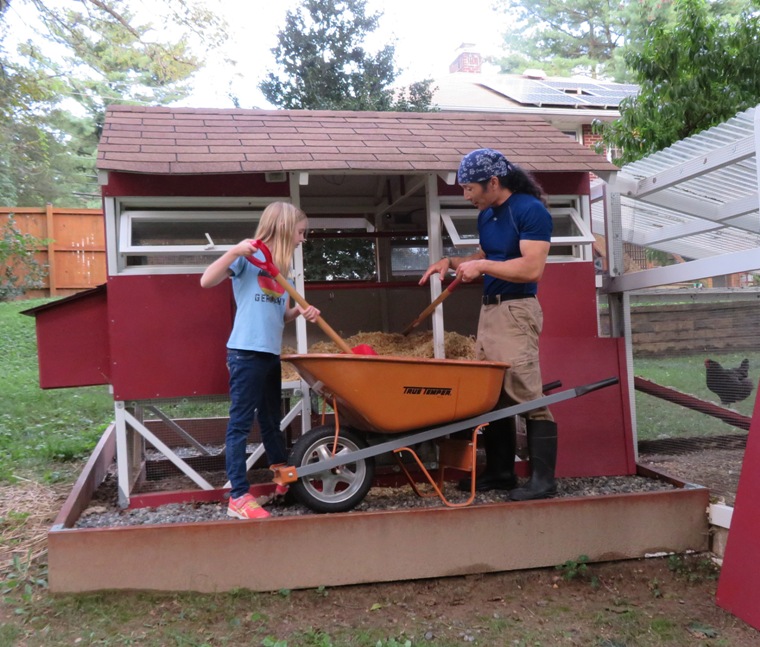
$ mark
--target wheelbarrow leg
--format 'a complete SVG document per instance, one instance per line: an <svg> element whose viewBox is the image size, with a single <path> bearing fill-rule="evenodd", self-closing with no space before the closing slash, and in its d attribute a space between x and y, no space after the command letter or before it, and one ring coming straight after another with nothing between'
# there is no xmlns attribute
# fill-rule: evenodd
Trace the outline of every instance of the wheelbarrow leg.
<svg viewBox="0 0 760 647"><path fill-rule="evenodd" d="M446 506L452 508L465 507L471 504L475 498L476 491L472 480L468 500L456 504L448 500L443 492L444 486L444 472L447 467L452 467L469 470L474 472L477 455L477 435L485 425L480 425L472 431L472 440L468 443L460 439L441 440L439 464L437 478L433 477L427 470L415 451L410 447L403 447L393 450L394 457L416 495L420 497L431 497L437 495ZM404 452L408 452L416 463L420 471L435 492L432 493L423 493L417 486L413 477L400 459L400 455ZM463 445L467 445L466 449Z"/></svg>

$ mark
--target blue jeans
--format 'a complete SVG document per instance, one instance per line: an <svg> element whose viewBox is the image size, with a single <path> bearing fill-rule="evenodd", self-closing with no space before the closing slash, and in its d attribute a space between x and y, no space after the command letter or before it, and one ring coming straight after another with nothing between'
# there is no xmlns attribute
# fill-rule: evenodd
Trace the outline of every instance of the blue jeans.
<svg viewBox="0 0 760 647"><path fill-rule="evenodd" d="M285 440L280 428L281 404L281 365L279 356L269 353L229 349L227 355L227 364L229 371L230 402L229 419L226 434L226 471L231 484L231 496L236 498L248 492L250 487L246 474L246 444L255 419L257 419L265 451L270 465L286 462L287 456Z"/></svg>

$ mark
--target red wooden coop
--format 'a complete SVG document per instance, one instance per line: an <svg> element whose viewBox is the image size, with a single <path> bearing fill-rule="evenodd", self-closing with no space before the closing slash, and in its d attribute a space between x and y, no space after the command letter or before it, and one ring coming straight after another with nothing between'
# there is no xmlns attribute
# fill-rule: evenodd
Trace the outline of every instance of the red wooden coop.
<svg viewBox="0 0 760 647"><path fill-rule="evenodd" d="M344 337L363 331L399 332L442 291L438 281L423 289L416 282L431 260L450 253L467 254L477 243L476 210L463 199L455 180L461 156L476 148L493 147L532 173L549 195L554 227L550 259L538 293L546 318L541 344L543 379L574 386L616 376L618 385L552 407L560 430L557 476L635 475L636 469L630 406L631 389L623 337L599 334L597 293L600 277L592 259L590 176L609 179L617 168L538 117L509 114L225 110L112 106L107 111L98 157L106 229L108 277L104 286L33 309L37 324L41 387L54 389L106 383L112 389L115 411L120 501L126 507L146 470L146 448L158 451L201 490L218 490L177 447L193 449L213 460L207 444L224 436L224 412L197 413L210 403L223 408L228 390L224 351L235 308L229 284L202 290L198 278L207 265L230 245L252 235L263 208L274 199L296 202L310 217L311 241L347 247L361 240L369 252L369 270L362 276L327 275L305 282L303 253L296 254L295 286ZM432 331L436 357L444 357L444 331L475 334L480 285L462 286L420 327ZM285 384L284 425L308 430L313 414L306 384L296 380ZM300 319L286 334L285 344L303 353L323 335ZM262 455L259 447L252 452L250 465Z"/></svg>

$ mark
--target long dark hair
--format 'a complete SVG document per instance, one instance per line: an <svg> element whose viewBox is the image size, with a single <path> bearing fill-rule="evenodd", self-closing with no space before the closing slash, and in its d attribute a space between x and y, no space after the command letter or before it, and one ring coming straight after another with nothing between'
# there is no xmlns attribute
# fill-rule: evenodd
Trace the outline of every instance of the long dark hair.
<svg viewBox="0 0 760 647"><path fill-rule="evenodd" d="M526 193L535 197L541 201L545 207L548 207L547 197L542 188L530 173L517 166L510 162L510 170L507 175L498 177L499 184L513 193ZM485 189L490 179L479 183Z"/></svg>

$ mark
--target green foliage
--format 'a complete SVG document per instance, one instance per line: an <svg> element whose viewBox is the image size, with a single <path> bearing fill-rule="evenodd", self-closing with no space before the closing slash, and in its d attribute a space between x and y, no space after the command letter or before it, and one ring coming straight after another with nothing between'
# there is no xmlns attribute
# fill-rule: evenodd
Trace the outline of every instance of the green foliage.
<svg viewBox="0 0 760 647"><path fill-rule="evenodd" d="M10 300L23 294L28 290L43 287L47 269L35 259L35 250L45 245L49 242L21 232L16 225L14 214L10 213L0 228L0 265L3 269L0 279L0 301Z"/></svg>
<svg viewBox="0 0 760 647"><path fill-rule="evenodd" d="M14 475L36 473L36 478L51 482L69 480L78 467L78 461L88 456L113 417L113 400L105 386L49 390L41 390L39 384L34 318L20 315L20 311L51 301L46 299L0 303L0 374L4 375L0 383L0 401L3 405L0 415L0 480L15 481Z"/></svg>
<svg viewBox="0 0 760 647"><path fill-rule="evenodd" d="M288 647L288 642L283 640L279 640L270 636L268 636L263 639L261 643L262 647Z"/></svg>
<svg viewBox="0 0 760 647"><path fill-rule="evenodd" d="M701 556L697 557L674 554L667 557L667 563L669 570L677 576L691 583L699 583L705 581L711 581L717 579L719 572L719 568L711 559Z"/></svg>
<svg viewBox="0 0 760 647"><path fill-rule="evenodd" d="M23 558L18 555L13 556L10 567L3 573L2 594L7 595L13 593L17 594L17 601L25 605L31 603L38 589L46 589L48 585L47 578L47 569L43 566L39 566L32 558L31 551ZM26 613L26 609L19 605L14 612L18 614ZM5 524L0 524L0 529L4 529Z"/></svg>
<svg viewBox="0 0 760 647"><path fill-rule="evenodd" d="M592 77L613 78L618 81L627 81L627 73L622 61L621 50L626 43L635 42L655 15L664 18L669 12L670 0L641 0L635 3L627 2L609 3L604 0L586 0L579 2L532 0L499 0L497 6L510 16L512 24L505 35L506 55L496 61L505 73L521 73L528 68L540 68L549 75L568 76L574 74L585 74Z"/></svg>
<svg viewBox="0 0 760 647"><path fill-rule="evenodd" d="M303 248L304 256L305 277L310 281L353 280L369 280L375 278L376 268L374 241L365 238L323 239L312 238Z"/></svg>
<svg viewBox="0 0 760 647"><path fill-rule="evenodd" d="M563 579L568 582L577 579L581 579L585 577L588 571L588 565L589 557L586 555L581 555L575 560L568 560L562 564L555 567L559 572L560 570Z"/></svg>
<svg viewBox="0 0 760 647"><path fill-rule="evenodd" d="M760 54L760 15L750 7L736 17L723 15L720 3L706 3L699 0L676 0L673 22L659 18L653 21L639 48L629 50L626 61L641 89L638 96L625 99L620 106L621 118L613 123L595 125L596 131L602 135L602 145L622 151L618 163L625 164L660 150L688 136L721 123L737 113L755 105L760 101L760 77L756 72L756 62Z"/></svg>
<svg viewBox="0 0 760 647"><path fill-rule="evenodd" d="M378 640L374 647L412 647L412 641L408 639L400 638L402 639L397 639L394 637L384 640Z"/></svg>
<svg viewBox="0 0 760 647"><path fill-rule="evenodd" d="M390 43L374 54L369 53L363 46L366 35L376 30L382 13L366 13L366 0L305 0L302 4L286 14L285 25L278 33L278 45L272 50L277 64L276 70L269 73L259 86L266 99L274 105L287 109L386 111L390 110L427 111L432 99L431 80L419 81L402 90L398 96L391 86L399 73L394 66L395 47Z"/></svg>
<svg viewBox="0 0 760 647"><path fill-rule="evenodd" d="M34 39L19 44L15 52L5 50L8 27L0 13L0 138L0 203L22 206L35 206L49 202L64 206L99 206L99 190L95 170L95 152L103 121L106 105L114 103L166 103L188 96L188 80L203 64L202 56L191 51L190 36L194 35L204 52L215 48L226 38L224 26L216 13L201 0L167 0L153 23L139 21L136 16L137 0L71 0L65 3L46 0L24 0L37 11L33 23L39 30Z"/></svg>

